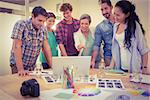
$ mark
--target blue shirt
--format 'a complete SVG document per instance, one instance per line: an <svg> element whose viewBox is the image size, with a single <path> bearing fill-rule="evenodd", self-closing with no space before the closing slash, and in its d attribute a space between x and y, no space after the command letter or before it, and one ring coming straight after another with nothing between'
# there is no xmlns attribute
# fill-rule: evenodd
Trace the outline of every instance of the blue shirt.
<svg viewBox="0 0 150 100"><path fill-rule="evenodd" d="M111 50L112 44L113 30L113 24L107 20L103 20L101 23L96 26L95 37L94 46L94 50L99 50L99 49L101 46L102 41L104 44L103 48L104 52L104 58L107 58L105 57L110 58L112 57L112 53Z"/></svg>

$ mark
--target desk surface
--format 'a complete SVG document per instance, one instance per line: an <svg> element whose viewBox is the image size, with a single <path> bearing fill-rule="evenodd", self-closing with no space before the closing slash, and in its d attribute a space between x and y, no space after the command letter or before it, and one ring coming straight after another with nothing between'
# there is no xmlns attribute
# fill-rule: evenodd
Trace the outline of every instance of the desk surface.
<svg viewBox="0 0 150 100"><path fill-rule="evenodd" d="M38 78L31 76L29 76L21 77L16 74L14 75L12 75L0 76L0 98L4 98L1 100L17 100L15 99L20 100L27 99L27 98L22 97L20 94L20 88L23 81L26 80L33 78L36 78L40 85L40 89L41 91L43 90L47 90L59 88L63 87L60 85L62 84L45 84L44 80L42 78ZM97 77L109 78L114 79L112 78L117 79L121 79L126 89L127 88L132 89L134 87L134 83L132 83L130 82L128 77L130 76L126 75L112 75L114 76L109 75L105 75L105 72L97 70L90 70L90 73L91 75L96 74L99 76ZM93 86L91 85L95 86L95 84L75 84L75 87L80 88L80 87L84 87L88 85ZM142 88L144 88L146 90L150 89L150 85L146 84L142 84ZM33 98L38 100L40 98ZM28 99L30 99L32 98L28 97Z"/></svg>

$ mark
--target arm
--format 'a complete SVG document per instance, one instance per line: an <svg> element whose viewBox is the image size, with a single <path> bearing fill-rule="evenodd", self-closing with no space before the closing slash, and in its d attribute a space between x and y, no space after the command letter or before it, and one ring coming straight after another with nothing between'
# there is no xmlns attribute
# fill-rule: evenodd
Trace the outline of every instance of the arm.
<svg viewBox="0 0 150 100"><path fill-rule="evenodd" d="M64 41L63 43L64 39L63 34L64 30L63 29L63 24L62 26L61 22L57 24L56 29L56 40L59 45L60 51L62 56L67 56L67 53L64 46Z"/></svg>
<svg viewBox="0 0 150 100"><path fill-rule="evenodd" d="M140 25L137 23L136 24L136 32L135 30L136 34L134 35L136 35L138 47L137 47L141 55L142 63L141 67L142 65L143 69L143 71L142 69L143 73L148 74L149 73L150 75L150 72L148 72L148 66L147 68L148 60L148 52L150 51L147 45L146 40L142 32Z"/></svg>
<svg viewBox="0 0 150 100"><path fill-rule="evenodd" d="M148 53L145 53L142 57L142 70L143 74L150 74L150 72L147 70L149 69L147 65L148 65Z"/></svg>
<svg viewBox="0 0 150 100"><path fill-rule="evenodd" d="M51 50L48 43L47 38L46 40L45 38L44 43L42 50L47 62L50 68L52 65L52 57Z"/></svg>
<svg viewBox="0 0 150 100"><path fill-rule="evenodd" d="M17 22L16 23L14 26L11 37L13 39L13 43L12 50L14 53L14 55L15 59L14 57L16 64L16 66L18 71L18 75L20 76L24 76L28 74L28 71L25 71L24 68L22 58L23 57L22 52L22 47L21 49L22 44L22 40L23 36L22 35L24 31L25 27L26 26L24 21L22 20L21 20Z"/></svg>
<svg viewBox="0 0 150 100"><path fill-rule="evenodd" d="M93 69L95 65L95 61L98 54L98 50L93 50L91 62L91 66Z"/></svg>
<svg viewBox="0 0 150 100"><path fill-rule="evenodd" d="M80 40L82 37L81 38L80 33L74 33L74 37L75 45L76 48L79 52L83 47L84 49L84 45L80 42Z"/></svg>
<svg viewBox="0 0 150 100"><path fill-rule="evenodd" d="M62 56L67 56L67 54L65 48L63 44L59 44L59 46L61 53Z"/></svg>
<svg viewBox="0 0 150 100"><path fill-rule="evenodd" d="M16 63L16 65L18 72L19 76L24 76L28 74L28 72L24 70L22 59L22 50L21 49L22 41L17 39L14 39L13 42L13 49Z"/></svg>
<svg viewBox="0 0 150 100"><path fill-rule="evenodd" d="M95 36L94 46L93 50L91 63L91 67L94 68L95 64L95 61L99 51L101 45L102 39L102 35L100 34L102 34L99 26L96 27Z"/></svg>

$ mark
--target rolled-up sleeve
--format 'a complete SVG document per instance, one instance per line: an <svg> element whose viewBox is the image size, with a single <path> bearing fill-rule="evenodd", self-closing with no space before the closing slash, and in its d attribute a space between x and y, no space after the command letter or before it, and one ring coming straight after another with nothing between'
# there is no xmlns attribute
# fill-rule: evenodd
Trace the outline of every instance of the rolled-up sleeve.
<svg viewBox="0 0 150 100"><path fill-rule="evenodd" d="M78 33L74 33L74 36L75 46L78 51L78 46L81 44L79 38Z"/></svg>
<svg viewBox="0 0 150 100"><path fill-rule="evenodd" d="M25 27L25 25L24 21L21 21L21 20L17 22L16 23L14 26L11 37L13 39L17 39L21 40L22 39L22 35Z"/></svg>
<svg viewBox="0 0 150 100"><path fill-rule="evenodd" d="M43 26L42 31L44 34L44 40L48 39L48 32L46 28L44 27Z"/></svg>
<svg viewBox="0 0 150 100"><path fill-rule="evenodd" d="M63 27L59 24L57 24L56 29L56 40L58 44L63 44L63 36L62 35L63 31Z"/></svg>
<svg viewBox="0 0 150 100"><path fill-rule="evenodd" d="M101 46L102 38L102 33L100 29L100 28L99 24L96 28L95 32L95 36L94 47L93 49L95 50L99 50L100 46Z"/></svg>
<svg viewBox="0 0 150 100"><path fill-rule="evenodd" d="M136 29L135 33L136 31L135 35L137 39L137 41L138 49L141 55L143 55L148 52L150 52L150 50L147 45L146 40L143 34L140 26L139 23L136 23Z"/></svg>

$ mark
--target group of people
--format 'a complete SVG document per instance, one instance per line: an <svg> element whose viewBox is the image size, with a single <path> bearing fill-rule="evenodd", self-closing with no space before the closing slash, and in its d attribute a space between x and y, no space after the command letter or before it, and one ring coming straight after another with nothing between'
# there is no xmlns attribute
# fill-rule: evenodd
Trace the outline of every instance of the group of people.
<svg viewBox="0 0 150 100"><path fill-rule="evenodd" d="M38 56L40 55L40 60L42 65L44 69L51 68L52 66L52 56L58 56L58 46L62 56L92 56L91 63L91 68L98 68L100 61L100 50L102 43L103 45L105 67L109 68L113 68L118 70L122 70L126 72L131 72L136 70L138 71L142 69L143 73L148 73L147 67L148 59L148 52L150 51L146 43L144 35L145 32L135 11L135 6L130 2L126 0L121 0L116 3L114 9L114 15L112 12L113 7L110 0L99 0L98 2L100 6L102 15L106 18L96 26L95 33L90 30L91 17L87 14L82 14L79 20L72 17L72 11L73 9L71 4L67 3L63 3L60 8L60 10L63 14L64 19L60 21L57 25L55 30L52 28L55 22L56 16L51 12L47 12L43 7L39 6L35 7L32 12L32 17L27 20L22 20L17 22L14 27L11 37L13 40L13 44L11 52L10 60L10 64L13 74L17 73L21 76L27 75L29 70L34 70ZM44 22L46 22L46 26L44 26Z"/></svg>

